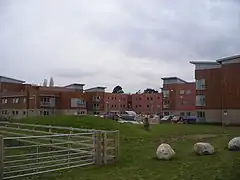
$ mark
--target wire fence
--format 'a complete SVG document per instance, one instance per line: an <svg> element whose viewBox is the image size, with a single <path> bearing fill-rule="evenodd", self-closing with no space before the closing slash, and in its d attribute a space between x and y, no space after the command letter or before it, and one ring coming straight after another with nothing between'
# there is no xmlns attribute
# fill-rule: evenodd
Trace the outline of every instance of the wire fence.
<svg viewBox="0 0 240 180"><path fill-rule="evenodd" d="M119 156L119 131L112 131L96 130L72 128L55 126L49 126L35 125L16 123L6 123L0 122L0 180L19 178L27 176L56 171L66 169L96 164L100 165L109 163L116 162Z"/></svg>

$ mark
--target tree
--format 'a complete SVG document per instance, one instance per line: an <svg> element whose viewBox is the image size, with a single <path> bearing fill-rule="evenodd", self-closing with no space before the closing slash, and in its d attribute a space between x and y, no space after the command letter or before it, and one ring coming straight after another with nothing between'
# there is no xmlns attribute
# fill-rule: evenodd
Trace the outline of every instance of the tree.
<svg viewBox="0 0 240 180"><path fill-rule="evenodd" d="M137 94L141 94L141 90L139 90L135 93Z"/></svg>
<svg viewBox="0 0 240 180"><path fill-rule="evenodd" d="M124 92L121 86L117 85L116 88L115 86L112 92L113 93L120 93L118 94L123 93L124 93Z"/></svg>
<svg viewBox="0 0 240 180"><path fill-rule="evenodd" d="M50 78L49 87L53 87L54 85L54 81L52 77Z"/></svg>
<svg viewBox="0 0 240 180"><path fill-rule="evenodd" d="M150 88L148 88L144 90L144 93L158 93L158 91Z"/></svg>
<svg viewBox="0 0 240 180"><path fill-rule="evenodd" d="M43 86L46 87L47 87L47 79L44 79Z"/></svg>

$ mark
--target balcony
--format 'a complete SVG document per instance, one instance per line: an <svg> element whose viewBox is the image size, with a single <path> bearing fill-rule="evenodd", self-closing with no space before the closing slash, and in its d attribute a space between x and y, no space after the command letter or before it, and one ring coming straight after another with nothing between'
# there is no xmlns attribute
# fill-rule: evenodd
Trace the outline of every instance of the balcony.
<svg viewBox="0 0 240 180"><path fill-rule="evenodd" d="M55 102L46 102L40 101L40 107L55 107Z"/></svg>
<svg viewBox="0 0 240 180"><path fill-rule="evenodd" d="M169 108L169 104L165 104L164 103L163 108Z"/></svg>
<svg viewBox="0 0 240 180"><path fill-rule="evenodd" d="M98 110L101 108L98 106L97 107L93 107L93 109Z"/></svg>

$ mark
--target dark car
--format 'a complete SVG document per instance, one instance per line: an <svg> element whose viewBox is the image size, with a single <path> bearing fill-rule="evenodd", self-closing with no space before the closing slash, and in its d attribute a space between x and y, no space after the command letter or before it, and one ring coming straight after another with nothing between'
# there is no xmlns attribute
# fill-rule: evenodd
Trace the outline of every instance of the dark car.
<svg viewBox="0 0 240 180"><path fill-rule="evenodd" d="M183 120L184 124L195 124L197 119L197 117L195 116L185 116Z"/></svg>

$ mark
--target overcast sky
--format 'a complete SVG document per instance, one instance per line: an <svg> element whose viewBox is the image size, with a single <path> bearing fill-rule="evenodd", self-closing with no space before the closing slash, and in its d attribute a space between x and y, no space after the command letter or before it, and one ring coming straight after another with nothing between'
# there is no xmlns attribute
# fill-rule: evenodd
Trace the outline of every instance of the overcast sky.
<svg viewBox="0 0 240 180"><path fill-rule="evenodd" d="M177 76L190 81L194 79L193 67L188 61L195 60L214 60L221 57L239 54L240 50L240 5L239 0L122 0L6 0L0 0L0 75L8 76L25 80L30 83L43 83L43 79L53 77L56 85L64 85L77 82L85 83L87 87L100 86L106 86L108 91L112 90L115 85L121 85L126 92L135 92L140 89L151 88L159 89L162 83L160 77Z"/></svg>

